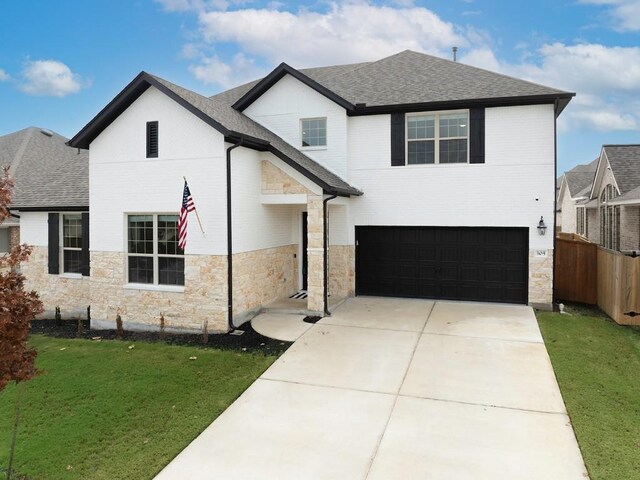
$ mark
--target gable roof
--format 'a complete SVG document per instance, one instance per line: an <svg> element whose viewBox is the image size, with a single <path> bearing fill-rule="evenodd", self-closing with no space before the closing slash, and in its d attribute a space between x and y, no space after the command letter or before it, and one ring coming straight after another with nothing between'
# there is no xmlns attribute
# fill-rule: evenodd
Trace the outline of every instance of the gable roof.
<svg viewBox="0 0 640 480"><path fill-rule="evenodd" d="M79 208L84 209L89 206L88 151L78 150L65 145L68 139L54 132L36 127L30 127L25 129L0 137L0 167L8 166L15 183L11 208L24 210L33 209L66 209Z"/></svg>
<svg viewBox="0 0 640 480"><path fill-rule="evenodd" d="M283 62L266 77L252 84L245 85L231 93L227 92L220 94L220 99L229 101L233 95L242 94L233 102L233 107L239 110L245 109L287 73L291 75L345 108L350 115L386 113L395 109L413 110L477 106L490 106L517 105L558 102L558 115L575 94L425 54L407 50L374 62L332 67L323 71L296 70Z"/></svg>
<svg viewBox="0 0 640 480"><path fill-rule="evenodd" d="M269 151L327 191L341 195L361 195L361 192L324 167L305 155L278 136L240 112L236 111L228 104L217 99L206 97L145 72L142 72L128 85L76 135L69 142L69 146L88 148L90 144L98 135L151 86L156 88L224 135L226 141L234 143L241 141L243 146L261 151Z"/></svg>
<svg viewBox="0 0 640 480"><path fill-rule="evenodd" d="M565 173L565 177L570 195L574 198L583 194L588 195L591 186L594 180L599 158L587 164L578 165Z"/></svg>
<svg viewBox="0 0 640 480"><path fill-rule="evenodd" d="M623 195L640 186L640 145L634 144L629 145L604 145L603 150L609 162L621 195Z"/></svg>

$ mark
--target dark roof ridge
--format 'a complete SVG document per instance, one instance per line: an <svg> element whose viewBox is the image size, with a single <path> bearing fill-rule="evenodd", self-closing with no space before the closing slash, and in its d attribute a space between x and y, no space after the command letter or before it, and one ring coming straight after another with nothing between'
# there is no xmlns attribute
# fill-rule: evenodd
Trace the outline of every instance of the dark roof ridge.
<svg viewBox="0 0 640 480"><path fill-rule="evenodd" d="M425 53L413 51L413 50L408 49L395 55L408 52L416 54L429 56L448 63L462 65L466 67L485 72L490 74L497 75L513 80L527 83L539 87L555 90L559 93L572 93L573 97L576 93L558 89L554 87L550 87L546 85L528 80L516 77L502 73L493 71L480 67L457 61L453 61L449 59ZM393 55L380 60L384 60L393 57Z"/></svg>
<svg viewBox="0 0 640 480"><path fill-rule="evenodd" d="M635 144L632 143L628 144L603 144L603 147L640 147L640 144Z"/></svg>

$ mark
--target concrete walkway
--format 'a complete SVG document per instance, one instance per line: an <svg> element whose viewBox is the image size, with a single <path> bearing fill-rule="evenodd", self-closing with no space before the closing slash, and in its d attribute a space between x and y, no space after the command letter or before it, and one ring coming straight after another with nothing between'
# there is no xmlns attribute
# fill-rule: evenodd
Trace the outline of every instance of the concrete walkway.
<svg viewBox="0 0 640 480"><path fill-rule="evenodd" d="M395 479L472 480L585 480L586 470L531 307L359 297L342 304L333 315L310 327L253 385L155 478L163 480L173 479L384 480Z"/></svg>

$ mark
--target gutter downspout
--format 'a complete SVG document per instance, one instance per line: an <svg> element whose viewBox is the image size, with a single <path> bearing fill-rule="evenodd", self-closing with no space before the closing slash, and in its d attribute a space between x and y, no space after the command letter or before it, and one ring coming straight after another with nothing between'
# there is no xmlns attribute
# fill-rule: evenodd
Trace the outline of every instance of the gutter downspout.
<svg viewBox="0 0 640 480"><path fill-rule="evenodd" d="M330 196L324 199L323 200L323 245L324 253L323 257L324 277L324 290L323 294L324 308L324 314L328 316L332 314L331 313L328 308L328 247L329 239L327 234L328 232L328 225L327 204L330 200L335 199L338 195L334 193Z"/></svg>
<svg viewBox="0 0 640 480"><path fill-rule="evenodd" d="M231 151L236 148L242 145L244 139L240 138L237 143L227 148L226 153L226 162L227 216L227 268L228 308L228 326L231 331L235 329L233 322L233 272L232 249L233 245L232 236L232 203L231 180Z"/></svg>

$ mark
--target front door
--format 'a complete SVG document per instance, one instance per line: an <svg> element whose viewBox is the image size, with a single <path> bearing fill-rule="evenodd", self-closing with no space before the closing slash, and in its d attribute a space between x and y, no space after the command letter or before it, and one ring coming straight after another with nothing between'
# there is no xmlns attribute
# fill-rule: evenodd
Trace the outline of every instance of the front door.
<svg viewBox="0 0 640 480"><path fill-rule="evenodd" d="M302 212L302 262L302 289L306 291L307 287L308 258L307 249L308 245L307 228L308 224L307 219L307 212Z"/></svg>

